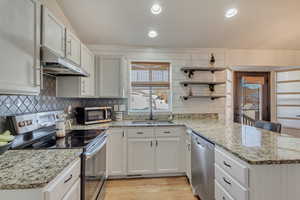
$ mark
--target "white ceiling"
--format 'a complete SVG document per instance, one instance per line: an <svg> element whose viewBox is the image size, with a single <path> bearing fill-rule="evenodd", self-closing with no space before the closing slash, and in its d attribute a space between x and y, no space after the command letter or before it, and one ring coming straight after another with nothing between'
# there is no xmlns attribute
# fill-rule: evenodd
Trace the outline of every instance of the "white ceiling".
<svg viewBox="0 0 300 200"><path fill-rule="evenodd" d="M128 45L173 48L241 48L264 49L300 49L300 0L57 0L60 5L81 39L88 44ZM224 14L226 10L231 7L238 7L239 13L236 17L229 19L225 19ZM152 15L150 9L153 4L159 2L163 8L163 12L157 16ZM147 34L150 29L158 30L159 36L154 39L148 38Z"/></svg>

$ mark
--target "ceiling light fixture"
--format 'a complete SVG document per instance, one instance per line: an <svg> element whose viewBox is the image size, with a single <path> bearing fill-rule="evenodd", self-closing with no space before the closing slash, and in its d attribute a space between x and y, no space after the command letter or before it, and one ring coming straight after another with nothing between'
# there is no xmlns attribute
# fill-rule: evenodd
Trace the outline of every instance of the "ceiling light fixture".
<svg viewBox="0 0 300 200"><path fill-rule="evenodd" d="M152 30L150 31L149 31L148 35L150 38L154 38L158 36L158 33L156 31Z"/></svg>
<svg viewBox="0 0 300 200"><path fill-rule="evenodd" d="M151 12L155 15L157 15L161 13L162 9L162 7L158 4L154 4L151 8Z"/></svg>
<svg viewBox="0 0 300 200"><path fill-rule="evenodd" d="M230 8L232 9L228 9L226 12L225 17L227 18L231 18L237 15L238 14L238 10L235 8Z"/></svg>

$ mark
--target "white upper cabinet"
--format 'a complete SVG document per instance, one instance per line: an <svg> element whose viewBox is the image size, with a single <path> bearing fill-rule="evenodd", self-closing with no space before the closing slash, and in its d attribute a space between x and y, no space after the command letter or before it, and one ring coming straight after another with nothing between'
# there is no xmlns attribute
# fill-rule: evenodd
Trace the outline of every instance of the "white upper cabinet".
<svg viewBox="0 0 300 200"><path fill-rule="evenodd" d="M67 30L66 35L66 58L78 65L81 65L81 42L74 34Z"/></svg>
<svg viewBox="0 0 300 200"><path fill-rule="evenodd" d="M95 96L95 59L94 55L87 47L82 44L81 47L81 67L87 71L90 75L89 77L81 78L81 95L84 96Z"/></svg>
<svg viewBox="0 0 300 200"><path fill-rule="evenodd" d="M0 0L0 58L1 62L0 66L0 94L28 94L35 95L40 92L41 72L40 67L39 52L40 30L40 4L35 0Z"/></svg>
<svg viewBox="0 0 300 200"><path fill-rule="evenodd" d="M61 23L44 5L43 8L43 13L42 17L43 21L42 26L42 45L50 50L54 53L62 57L65 57L65 48L66 42L65 44L66 29L63 23Z"/></svg>
<svg viewBox="0 0 300 200"><path fill-rule="evenodd" d="M97 71L96 69L97 77L97 84L96 89L99 97L109 97L124 98L126 95L125 89L126 83L125 85L124 77L126 73L124 69L125 60L123 57L119 56L101 56L97 58L98 63L97 64Z"/></svg>
<svg viewBox="0 0 300 200"><path fill-rule="evenodd" d="M57 96L60 97L95 97L96 93L95 88L96 81L95 80L95 59L94 55L85 45L81 44L81 48L80 52L81 56L81 66L84 70L88 72L90 76L88 77L57 77Z"/></svg>

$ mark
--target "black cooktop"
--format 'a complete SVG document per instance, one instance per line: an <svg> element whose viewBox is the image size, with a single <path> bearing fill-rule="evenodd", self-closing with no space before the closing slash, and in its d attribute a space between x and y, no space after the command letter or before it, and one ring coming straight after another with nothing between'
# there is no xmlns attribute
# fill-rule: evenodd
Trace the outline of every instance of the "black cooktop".
<svg viewBox="0 0 300 200"><path fill-rule="evenodd" d="M55 132L49 133L44 135L37 138L37 135L41 134L39 132L33 133L32 132L31 137L26 137L20 138L18 139L22 141L20 142L19 140L19 145L14 148L15 149L49 149L64 148L62 149L69 148L81 148L85 147L89 144L95 139L98 138L103 138L101 137L105 135L105 130L103 129L95 130L97 129L93 130L75 130L68 132L64 138L57 138Z"/></svg>

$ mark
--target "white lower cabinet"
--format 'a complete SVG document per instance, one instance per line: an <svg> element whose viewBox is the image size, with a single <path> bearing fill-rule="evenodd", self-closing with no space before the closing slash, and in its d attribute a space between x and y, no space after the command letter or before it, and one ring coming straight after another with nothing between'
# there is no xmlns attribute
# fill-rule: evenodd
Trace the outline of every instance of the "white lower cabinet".
<svg viewBox="0 0 300 200"><path fill-rule="evenodd" d="M128 175L132 175L153 174L155 171L155 167L154 163L155 159L155 153L154 142L152 138L128 138Z"/></svg>
<svg viewBox="0 0 300 200"><path fill-rule="evenodd" d="M127 158L126 150L127 146L126 131L121 128L110 128L108 132L109 134L107 146L107 170L108 176L122 176L127 174L126 170Z"/></svg>
<svg viewBox="0 0 300 200"><path fill-rule="evenodd" d="M109 131L108 154L108 175L111 177L115 176L138 175L149 175L185 173L185 154L184 147L185 149L184 128L171 126L172 127L137 127L117 128L113 128Z"/></svg>
<svg viewBox="0 0 300 200"><path fill-rule="evenodd" d="M66 195L73 196L77 195L71 193L75 193L71 191L76 184L80 178L81 169L80 171L81 162L79 158L78 160L65 169L59 176L50 183L48 185L44 190L45 200L63 200L65 196ZM70 194L67 193L71 192L70 193Z"/></svg>
<svg viewBox="0 0 300 200"><path fill-rule="evenodd" d="M156 159L156 172L159 173L168 173L179 172L180 168L180 139L179 137L175 137L173 138L157 138L156 142L156 153L155 151Z"/></svg>
<svg viewBox="0 0 300 200"><path fill-rule="evenodd" d="M267 165L269 164L261 165L251 165L216 145L215 152L215 199L218 200L287 200L295 200L299 199L300 193L299 186L300 172L300 168L299 164L285 164Z"/></svg>
<svg viewBox="0 0 300 200"><path fill-rule="evenodd" d="M191 182L191 131L190 133L187 129L186 133L185 142L185 161L186 165L185 170L187 176L190 182Z"/></svg>
<svg viewBox="0 0 300 200"><path fill-rule="evenodd" d="M69 191L64 197L63 200L80 200L81 198L81 191L80 184L81 184L80 180L77 180L77 181L72 187Z"/></svg>
<svg viewBox="0 0 300 200"><path fill-rule="evenodd" d="M70 164L59 174L49 183L43 188L26 189L12 190L0 190L0 199L18 200L22 199L39 200L80 200L81 196L81 178L80 180L81 173L81 160L79 157L75 161Z"/></svg>

